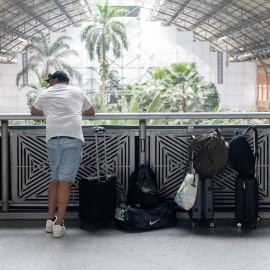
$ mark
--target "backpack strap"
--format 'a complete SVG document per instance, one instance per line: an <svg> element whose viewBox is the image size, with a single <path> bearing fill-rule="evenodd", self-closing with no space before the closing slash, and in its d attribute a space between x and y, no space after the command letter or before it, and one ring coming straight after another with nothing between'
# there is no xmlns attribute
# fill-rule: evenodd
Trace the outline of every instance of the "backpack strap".
<svg viewBox="0 0 270 270"><path fill-rule="evenodd" d="M199 145L203 143L211 137L211 134L213 134L213 132L209 132L209 133L198 136L192 139L192 140L189 146L188 147L188 154L191 155L192 151L196 149Z"/></svg>
<svg viewBox="0 0 270 270"><path fill-rule="evenodd" d="M242 132L242 135L245 136L247 132L251 129L253 129L254 135L254 155L257 161L259 155L258 154L258 134L257 127L253 124L251 125L247 128L247 129Z"/></svg>
<svg viewBox="0 0 270 270"><path fill-rule="evenodd" d="M259 156L258 151L258 134L257 127L253 124L251 125L247 128L247 129L242 132L242 135L245 136L247 132L251 129L253 129L254 137L254 149L255 165L255 176L256 178L258 164L258 160Z"/></svg>

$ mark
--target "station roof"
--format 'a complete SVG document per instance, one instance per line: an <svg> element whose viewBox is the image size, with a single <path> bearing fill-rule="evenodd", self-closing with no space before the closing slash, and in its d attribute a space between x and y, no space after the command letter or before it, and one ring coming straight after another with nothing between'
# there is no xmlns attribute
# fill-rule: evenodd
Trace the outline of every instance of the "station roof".
<svg viewBox="0 0 270 270"><path fill-rule="evenodd" d="M121 0L109 0L110 5L128 6L130 10L129 16L142 16L149 21L161 21L163 25L170 26L175 26L180 31L193 31L194 41L209 41L211 50L228 52L231 61L247 61L257 59L264 59L270 57L270 0ZM15 60L17 55L35 34L37 30L41 31L47 36L52 32L64 31L68 27L77 27L81 26L83 22L90 22L95 10L94 0L0 0L0 62L9 63Z"/></svg>

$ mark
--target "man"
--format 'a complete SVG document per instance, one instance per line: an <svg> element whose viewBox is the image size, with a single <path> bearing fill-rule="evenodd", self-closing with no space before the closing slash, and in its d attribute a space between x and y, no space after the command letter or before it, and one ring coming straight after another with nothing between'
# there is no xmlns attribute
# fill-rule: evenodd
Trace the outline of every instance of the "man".
<svg viewBox="0 0 270 270"><path fill-rule="evenodd" d="M53 75L49 74L47 81L49 85L48 89L43 92L35 101L31 109L31 115L46 116L46 134L47 152L52 174L48 192L49 202L48 219L46 223L46 232L52 232L54 237L61 237L66 233L66 229L64 225L64 218L70 197L71 191L71 184L75 182L75 177L80 165L82 157L82 148L84 141L82 130L82 115L86 116L95 115L95 110L91 102L80 88L68 85L69 79L66 73L57 70ZM57 217L55 216L57 206Z"/></svg>

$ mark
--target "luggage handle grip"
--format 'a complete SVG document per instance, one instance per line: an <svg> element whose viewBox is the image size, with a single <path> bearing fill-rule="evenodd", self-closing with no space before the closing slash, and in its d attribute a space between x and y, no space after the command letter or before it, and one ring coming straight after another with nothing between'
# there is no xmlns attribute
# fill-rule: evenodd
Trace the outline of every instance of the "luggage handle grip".
<svg viewBox="0 0 270 270"><path fill-rule="evenodd" d="M106 131L104 127L99 127L101 126L97 127L94 128L95 132L95 133L99 133L100 134L105 132Z"/></svg>

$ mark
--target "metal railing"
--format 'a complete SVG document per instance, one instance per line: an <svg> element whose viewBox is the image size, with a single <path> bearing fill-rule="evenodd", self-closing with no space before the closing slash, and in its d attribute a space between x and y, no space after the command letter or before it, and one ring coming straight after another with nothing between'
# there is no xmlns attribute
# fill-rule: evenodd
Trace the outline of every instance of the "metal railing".
<svg viewBox="0 0 270 270"><path fill-rule="evenodd" d="M146 136L146 120L155 119L217 119L270 119L270 112L248 112L244 113L240 112L232 113L208 113L202 112L204 113L125 113L98 113L93 116L84 116L82 120L139 120L139 145L140 151L139 156L140 164L145 164L146 158L146 152L144 151L144 147ZM9 212L9 153L8 144L9 120L45 120L45 117L38 116L34 116L27 113L16 114L6 113L0 114L1 128L1 159L2 193L2 212Z"/></svg>

